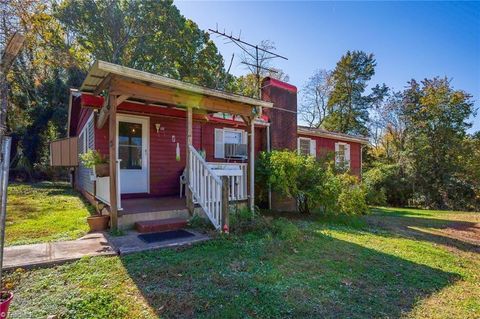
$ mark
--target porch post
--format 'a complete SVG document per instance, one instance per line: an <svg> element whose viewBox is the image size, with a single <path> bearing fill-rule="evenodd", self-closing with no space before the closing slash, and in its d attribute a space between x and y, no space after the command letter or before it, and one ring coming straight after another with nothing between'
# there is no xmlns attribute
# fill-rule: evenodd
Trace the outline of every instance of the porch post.
<svg viewBox="0 0 480 319"><path fill-rule="evenodd" d="M247 124L249 138L248 153L248 180L249 188L248 186L249 191L248 202L250 210L253 211L255 203L254 188L254 169L255 171L254 162L254 155L255 157L254 151L255 147L254 132L254 118L250 118L250 120Z"/></svg>
<svg viewBox="0 0 480 319"><path fill-rule="evenodd" d="M112 95L109 98L109 157L110 179L110 185L109 189L110 193L110 202L111 224L111 230L117 230L118 226L117 193L118 195L117 184L117 123L116 119L117 105L117 100L116 96Z"/></svg>
<svg viewBox="0 0 480 319"><path fill-rule="evenodd" d="M187 123L186 146L186 166L185 164L186 178L185 192L186 198L186 205L190 213L193 214L193 209L194 211L192 196L191 192L189 188L190 180L191 176L190 175L190 153L189 146L192 145L192 118L193 116L192 111L192 107L188 106L187 109Z"/></svg>
<svg viewBox="0 0 480 319"><path fill-rule="evenodd" d="M220 229L222 232L229 233L229 210L228 212L229 204L229 180L228 176L221 176L222 186L221 199L222 197L221 218Z"/></svg>

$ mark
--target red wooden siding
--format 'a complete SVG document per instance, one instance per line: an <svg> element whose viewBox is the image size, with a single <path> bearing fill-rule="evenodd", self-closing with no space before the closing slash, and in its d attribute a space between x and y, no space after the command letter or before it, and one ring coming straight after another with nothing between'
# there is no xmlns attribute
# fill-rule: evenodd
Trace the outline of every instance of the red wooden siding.
<svg viewBox="0 0 480 319"><path fill-rule="evenodd" d="M316 140L316 151L317 157L321 157L325 155L330 152L335 152L335 142L341 142L346 143L350 145L350 152L351 170L353 174L359 177L361 176L361 143L350 142L333 139L322 137L314 136L310 136L302 134L298 137L305 137L310 138Z"/></svg>
<svg viewBox="0 0 480 319"><path fill-rule="evenodd" d="M149 136L150 141L149 152L150 196L161 196L178 195L179 191L179 178L185 168L186 150L186 121L185 112L181 111L175 112L170 112L175 110L169 110L156 107L154 111L161 110L168 111L169 116L163 116L154 114L150 115L144 115L150 119ZM206 151L207 161L226 161L224 160L214 159L214 128L236 127L233 125L204 121L200 121L198 116L196 116L193 123L193 145L198 150L202 149ZM102 129L95 129L95 148L103 154L108 155L108 120ZM255 129L255 153L257 154L263 149L264 129L259 127ZM134 104L127 108L123 104L122 111L132 110L139 111L136 107L140 105ZM176 161L176 144L180 143L180 161ZM155 123L159 123L163 129L157 133ZM245 129L244 125L237 125L236 128ZM175 142L173 142L172 136L175 136Z"/></svg>
<svg viewBox="0 0 480 319"><path fill-rule="evenodd" d="M80 111L78 122L78 124L76 132L76 136L78 136L82 130L90 116L93 111L92 109L86 108L81 108Z"/></svg>

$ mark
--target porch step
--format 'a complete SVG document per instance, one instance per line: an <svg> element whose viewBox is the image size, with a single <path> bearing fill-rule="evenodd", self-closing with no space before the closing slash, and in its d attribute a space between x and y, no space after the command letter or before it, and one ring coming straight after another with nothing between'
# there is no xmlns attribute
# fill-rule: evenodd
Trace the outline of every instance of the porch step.
<svg viewBox="0 0 480 319"><path fill-rule="evenodd" d="M135 229L140 233L158 232L165 231L181 229L187 225L187 220L180 218L169 218L167 219L156 220L146 221L140 221L135 223Z"/></svg>

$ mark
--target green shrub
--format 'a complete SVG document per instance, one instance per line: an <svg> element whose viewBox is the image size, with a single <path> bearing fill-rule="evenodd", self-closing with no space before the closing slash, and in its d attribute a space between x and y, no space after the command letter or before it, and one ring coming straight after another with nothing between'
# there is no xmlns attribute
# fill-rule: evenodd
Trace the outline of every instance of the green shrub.
<svg viewBox="0 0 480 319"><path fill-rule="evenodd" d="M368 208L366 200L366 193L365 188L359 181L357 177L347 173L339 174L335 174L331 171L327 171L325 182L322 188L322 200L318 210L324 215L337 215L341 214L350 215L356 215L368 213Z"/></svg>
<svg viewBox="0 0 480 319"><path fill-rule="evenodd" d="M365 191L363 187L359 185L349 187L345 188L340 194L338 200L339 211L343 214L350 215L355 215L366 214L368 211L368 207L365 198Z"/></svg>
<svg viewBox="0 0 480 319"><path fill-rule="evenodd" d="M316 160L310 156L300 156L296 152L284 150L286 151L273 151L269 153L265 152L261 154L257 163L257 181L264 187L259 187L260 189L267 190L269 186L276 192L286 197L294 198L297 202L301 213L309 213L313 208L317 207L321 199L323 181L326 171L326 165ZM259 195L264 196L265 192Z"/></svg>
<svg viewBox="0 0 480 319"><path fill-rule="evenodd" d="M279 218L273 220L270 227L273 235L278 238L283 240L290 241L296 240L300 237L301 233L300 229L292 222L285 218Z"/></svg>
<svg viewBox="0 0 480 319"><path fill-rule="evenodd" d="M325 215L352 214L363 214L367 212L366 195L365 189L360 183L357 177L347 173L340 173L332 164L328 157L317 160L310 156L303 156L291 151L274 151L270 153L262 153L257 163L257 176L259 183L263 184L266 190L270 185L272 190L295 199L300 213L308 213L315 211Z"/></svg>
<svg viewBox="0 0 480 319"><path fill-rule="evenodd" d="M248 207L243 207L239 209L232 210L229 215L230 232L236 234L243 234L249 232L257 232L255 231L265 232L265 230L269 228L269 222L267 218L263 216L257 211L251 211Z"/></svg>
<svg viewBox="0 0 480 319"><path fill-rule="evenodd" d="M400 165L379 163L363 174L363 183L366 189L366 195L368 204L375 205L384 205L388 204L394 206L403 206L407 205L409 200L413 197L412 182L403 170Z"/></svg>

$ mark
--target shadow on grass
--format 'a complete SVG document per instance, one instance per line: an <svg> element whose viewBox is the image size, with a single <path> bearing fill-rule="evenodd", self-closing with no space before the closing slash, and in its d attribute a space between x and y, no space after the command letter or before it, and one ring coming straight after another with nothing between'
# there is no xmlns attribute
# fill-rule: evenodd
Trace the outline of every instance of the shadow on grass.
<svg viewBox="0 0 480 319"><path fill-rule="evenodd" d="M373 227L378 227L389 231L389 233L417 240L427 241L455 248L463 251L480 253L480 223L454 220L450 220L421 217L414 217L415 213L404 211L390 210L386 213L381 210L378 210L372 215L365 217L367 224Z"/></svg>
<svg viewBox="0 0 480 319"><path fill-rule="evenodd" d="M237 240L216 240L182 251L158 251L129 255L121 258L124 266L149 304L159 316L178 318L230 318L247 317L278 318L293 317L352 318L399 317L410 311L418 301L450 285L460 279L458 275L422 265L352 243L321 234L311 233L304 240L294 243L280 241L266 237L250 237Z"/></svg>

